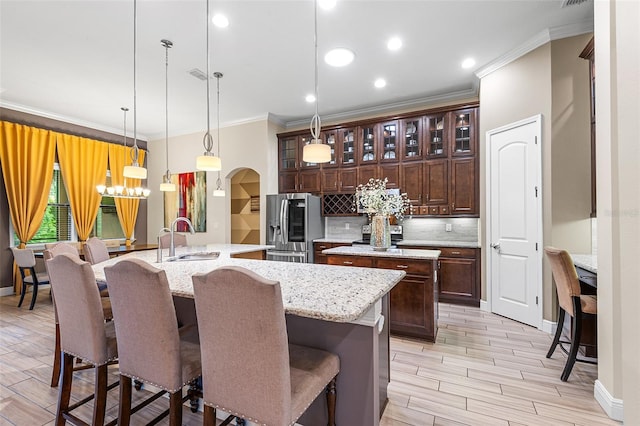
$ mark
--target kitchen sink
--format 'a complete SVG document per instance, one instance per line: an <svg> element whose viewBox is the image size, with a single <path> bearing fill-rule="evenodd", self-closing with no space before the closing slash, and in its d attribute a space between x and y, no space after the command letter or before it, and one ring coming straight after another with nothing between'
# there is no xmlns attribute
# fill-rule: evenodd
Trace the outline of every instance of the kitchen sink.
<svg viewBox="0 0 640 426"><path fill-rule="evenodd" d="M214 260L218 258L221 252L213 251L211 252L202 252L186 253L169 258L166 259L167 262L177 261L178 262L183 261Z"/></svg>

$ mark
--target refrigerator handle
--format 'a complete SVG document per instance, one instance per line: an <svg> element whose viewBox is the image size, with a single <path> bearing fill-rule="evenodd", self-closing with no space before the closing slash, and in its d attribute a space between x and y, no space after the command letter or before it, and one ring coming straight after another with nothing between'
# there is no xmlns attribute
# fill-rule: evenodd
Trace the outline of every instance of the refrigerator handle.
<svg viewBox="0 0 640 426"><path fill-rule="evenodd" d="M280 221L281 229L281 240L283 244L288 244L288 207L287 209L288 199L283 199L281 203Z"/></svg>

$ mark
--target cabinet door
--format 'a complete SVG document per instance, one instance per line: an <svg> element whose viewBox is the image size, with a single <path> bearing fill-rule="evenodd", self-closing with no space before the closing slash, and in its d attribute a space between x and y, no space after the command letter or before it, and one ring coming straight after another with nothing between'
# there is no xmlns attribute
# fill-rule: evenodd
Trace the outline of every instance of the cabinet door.
<svg viewBox="0 0 640 426"><path fill-rule="evenodd" d="M401 155L403 161L422 160L423 132L423 119L421 118L415 118L405 119L400 121L400 133L399 142L402 146Z"/></svg>
<svg viewBox="0 0 640 426"><path fill-rule="evenodd" d="M391 306L390 315L390 329L392 333L417 337L421 337L433 341L437 330L434 302L433 287L430 283L431 276L425 277L407 275L404 279L397 284L390 292L390 302Z"/></svg>
<svg viewBox="0 0 640 426"><path fill-rule="evenodd" d="M379 178L378 171L378 165L369 165L367 166L362 166L358 167L358 181L357 179L358 184L365 184L372 178Z"/></svg>
<svg viewBox="0 0 640 426"><path fill-rule="evenodd" d="M321 184L320 179L321 173L319 170L315 170L307 171L304 170L299 172L298 183L298 187L300 192L319 193Z"/></svg>
<svg viewBox="0 0 640 426"><path fill-rule="evenodd" d="M358 138L358 160L359 164L366 164L377 163L378 160L377 155L377 142L378 144L377 126L373 125L369 126L365 126L359 127Z"/></svg>
<svg viewBox="0 0 640 426"><path fill-rule="evenodd" d="M338 178L339 174L339 170L333 169L325 170L323 166L321 181L321 189L323 193L337 192L339 188L339 180Z"/></svg>
<svg viewBox="0 0 640 426"><path fill-rule="evenodd" d="M345 129L340 129L338 133L342 155L340 163L342 167L349 166L355 166L357 163L357 148L356 133L355 129L351 128L347 128Z"/></svg>
<svg viewBox="0 0 640 426"><path fill-rule="evenodd" d="M423 199L423 163L409 163L407 164L403 164L401 175L401 182L400 189L404 192L406 192L412 206L421 206Z"/></svg>
<svg viewBox="0 0 640 426"><path fill-rule="evenodd" d="M330 130L322 132L321 137L324 143L331 147L331 160L327 163L322 163L322 169L327 168L336 167L339 165L341 149L339 142L338 132L335 130Z"/></svg>
<svg viewBox="0 0 640 426"><path fill-rule="evenodd" d="M450 112L451 150L451 155L455 157L458 156L473 156L476 152L476 108Z"/></svg>
<svg viewBox="0 0 640 426"><path fill-rule="evenodd" d="M279 192L283 193L298 192L298 171L281 171L279 174Z"/></svg>
<svg viewBox="0 0 640 426"><path fill-rule="evenodd" d="M381 143L380 156L379 160L382 162L393 162L397 163L399 160L398 122L396 121L381 123L381 137L380 139Z"/></svg>
<svg viewBox="0 0 640 426"><path fill-rule="evenodd" d="M351 168L349 169L344 169L340 170L338 187L340 192L355 192L358 182L357 178L358 174L358 168Z"/></svg>
<svg viewBox="0 0 640 426"><path fill-rule="evenodd" d="M424 189L425 199L424 203L427 205L433 205L448 204L448 185L449 181L448 168L448 160L432 160L424 163ZM439 210L435 213L438 214Z"/></svg>
<svg viewBox="0 0 640 426"><path fill-rule="evenodd" d="M443 302L452 303L459 303L476 306L479 306L479 290L476 281L476 259L458 258L460 259L440 258L440 273L439 300Z"/></svg>
<svg viewBox="0 0 640 426"><path fill-rule="evenodd" d="M475 158L467 158L463 159L451 159L451 214L477 214L476 195L476 187Z"/></svg>
<svg viewBox="0 0 640 426"><path fill-rule="evenodd" d="M280 170L296 170L298 167L298 139L296 135L291 137L281 138L279 141L279 160Z"/></svg>
<svg viewBox="0 0 640 426"><path fill-rule="evenodd" d="M446 113L441 114L438 114L427 116L425 120L427 129L425 132L425 157L428 158L448 157L448 138L449 138Z"/></svg>
<svg viewBox="0 0 640 426"><path fill-rule="evenodd" d="M386 187L389 189L400 188L400 165L396 164L381 164L379 167L379 175L381 179L387 178L388 180Z"/></svg>
<svg viewBox="0 0 640 426"><path fill-rule="evenodd" d="M312 168L316 169L320 167L319 163L315 163L307 162L303 161L303 147L311 143L312 139L311 134L299 136L299 143L298 141L299 147L299 169L307 169Z"/></svg>

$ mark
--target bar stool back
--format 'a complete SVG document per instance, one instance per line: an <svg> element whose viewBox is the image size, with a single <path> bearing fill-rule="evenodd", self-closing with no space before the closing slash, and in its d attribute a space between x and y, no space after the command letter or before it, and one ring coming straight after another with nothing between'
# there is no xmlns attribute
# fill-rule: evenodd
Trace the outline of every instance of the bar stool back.
<svg viewBox="0 0 640 426"><path fill-rule="evenodd" d="M83 250L84 250L85 259L93 265L97 264L110 259L107 246L103 241L95 237L90 237L86 242Z"/></svg>
<svg viewBox="0 0 640 426"><path fill-rule="evenodd" d="M193 280L196 308L202 353L203 371L203 399L205 406L204 425L214 425L216 408L240 418L267 425L280 426L293 424L326 387L327 393L328 425L335 424L335 383L340 364L338 356L318 349L289 344L285 321L280 282L268 280L246 269L239 267L221 267L205 275L193 275ZM238 316L238 312L248 313Z"/></svg>

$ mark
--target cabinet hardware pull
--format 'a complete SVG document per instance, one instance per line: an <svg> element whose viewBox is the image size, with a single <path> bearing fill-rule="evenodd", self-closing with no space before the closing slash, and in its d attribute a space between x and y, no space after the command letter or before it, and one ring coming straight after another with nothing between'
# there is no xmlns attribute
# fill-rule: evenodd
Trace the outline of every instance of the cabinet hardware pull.
<svg viewBox="0 0 640 426"><path fill-rule="evenodd" d="M453 251L450 253L457 255L461 254L460 253L459 251Z"/></svg>
<svg viewBox="0 0 640 426"><path fill-rule="evenodd" d="M351 265L354 263L350 261L343 261L343 264L347 265Z"/></svg>
<svg viewBox="0 0 640 426"><path fill-rule="evenodd" d="M320 249L326 249L327 247L323 245L319 246Z"/></svg>
<svg viewBox="0 0 640 426"><path fill-rule="evenodd" d="M406 265L397 265L396 267L400 269L406 269L409 267Z"/></svg>
<svg viewBox="0 0 640 426"><path fill-rule="evenodd" d="M429 195L428 192L425 196L425 201L429 201Z"/></svg>

